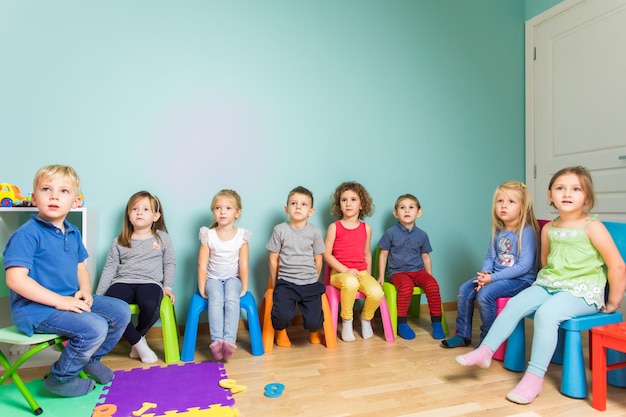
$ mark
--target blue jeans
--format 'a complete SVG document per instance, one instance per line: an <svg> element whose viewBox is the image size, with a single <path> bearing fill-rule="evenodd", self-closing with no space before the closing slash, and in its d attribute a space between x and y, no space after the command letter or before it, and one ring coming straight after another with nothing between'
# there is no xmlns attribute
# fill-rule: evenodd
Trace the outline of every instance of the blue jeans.
<svg viewBox="0 0 626 417"><path fill-rule="evenodd" d="M242 287L241 281L237 278L233 278L221 280L208 278L206 284L206 292L208 299L208 317L211 340L214 341L221 339L234 343L236 340L240 314L240 298Z"/></svg>
<svg viewBox="0 0 626 417"><path fill-rule="evenodd" d="M595 304L589 305L583 298L577 297L567 291L562 291L550 294L543 286L533 285L508 301L506 306L494 322L492 327L483 341L485 345L494 351L508 338L519 321L531 313L535 312L533 327L534 329L528 372L540 377L544 376L556 348L558 340L558 333L561 322L575 317L593 314L599 312Z"/></svg>
<svg viewBox="0 0 626 417"><path fill-rule="evenodd" d="M459 287L458 298L458 308L456 324L456 334L467 339L472 339L472 324L474 309L474 303L476 302L481 319L480 334L480 340L482 341L491 327L496 317L497 313L496 299L504 297L512 297L516 295L521 291L529 287L531 284L525 281L517 279L496 280L476 291L476 285L473 281L477 279L474 277L463 284Z"/></svg>
<svg viewBox="0 0 626 417"><path fill-rule="evenodd" d="M93 304L90 312L77 313L68 311L56 311L34 329L36 333L55 333L67 336L69 340L59 359L51 366L51 375L61 381L67 381L78 375L85 365L97 362L113 349L122 336L130 320L130 310L127 302L111 297L93 295Z"/></svg>

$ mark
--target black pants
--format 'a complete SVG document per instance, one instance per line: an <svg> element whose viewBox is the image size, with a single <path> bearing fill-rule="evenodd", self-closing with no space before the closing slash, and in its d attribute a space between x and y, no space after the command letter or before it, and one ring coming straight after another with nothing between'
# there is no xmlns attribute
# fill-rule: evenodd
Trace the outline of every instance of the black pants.
<svg viewBox="0 0 626 417"><path fill-rule="evenodd" d="M139 341L159 318L160 314L160 305L163 295L163 290L158 284L137 284L115 283L107 290L105 295L117 298L125 301L129 304L137 304L139 308L139 312L137 320L137 326L135 327L132 321L129 323L124 333L124 337L128 340L131 345L138 343Z"/></svg>
<svg viewBox="0 0 626 417"><path fill-rule="evenodd" d="M274 329L279 330L286 329L291 323L295 314L297 304L303 317L303 327L310 331L316 331L322 328L324 319L322 309L321 295L325 293L325 286L320 282L304 285L297 285L278 278L277 280L273 295L273 305L271 313L271 318Z"/></svg>

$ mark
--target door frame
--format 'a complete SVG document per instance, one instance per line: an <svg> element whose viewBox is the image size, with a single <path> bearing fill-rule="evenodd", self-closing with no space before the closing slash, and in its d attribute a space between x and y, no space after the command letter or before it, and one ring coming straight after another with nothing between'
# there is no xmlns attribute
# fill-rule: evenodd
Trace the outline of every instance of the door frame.
<svg viewBox="0 0 626 417"><path fill-rule="evenodd" d="M535 56L535 28L540 25L572 8L576 7L589 0L564 0L536 16L526 21L525 26L525 134L525 174L527 187L534 201L537 192L543 192L546 190L536 190L535 183L536 174L535 151L535 96L534 92L535 88L534 60Z"/></svg>

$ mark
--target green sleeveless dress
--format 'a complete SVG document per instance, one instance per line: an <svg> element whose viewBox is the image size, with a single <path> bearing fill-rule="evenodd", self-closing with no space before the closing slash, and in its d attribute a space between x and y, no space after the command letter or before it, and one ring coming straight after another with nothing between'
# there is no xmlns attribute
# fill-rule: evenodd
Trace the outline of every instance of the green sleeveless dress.
<svg viewBox="0 0 626 417"><path fill-rule="evenodd" d="M602 257L586 235L584 230L587 224L598 217L596 216L590 217L582 228L561 228L551 227L548 233L548 237L550 244L550 253L548 254L546 266L541 269L534 284L544 287L551 293L562 291L568 291L578 297L584 298L589 305L595 304L599 309L605 305L604 297L607 278L606 266Z"/></svg>

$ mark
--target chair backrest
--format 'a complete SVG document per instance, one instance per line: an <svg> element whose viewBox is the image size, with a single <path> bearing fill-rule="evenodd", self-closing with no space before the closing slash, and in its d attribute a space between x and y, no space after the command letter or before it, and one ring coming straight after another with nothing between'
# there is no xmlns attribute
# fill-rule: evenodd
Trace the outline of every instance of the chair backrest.
<svg viewBox="0 0 626 417"><path fill-rule="evenodd" d="M323 277L323 283L325 286L329 286L330 284L330 273L331 269L324 261L323 268L323 273L322 271Z"/></svg>
<svg viewBox="0 0 626 417"><path fill-rule="evenodd" d="M603 222L607 228L613 239L623 259L626 260L626 223L614 222Z"/></svg>

